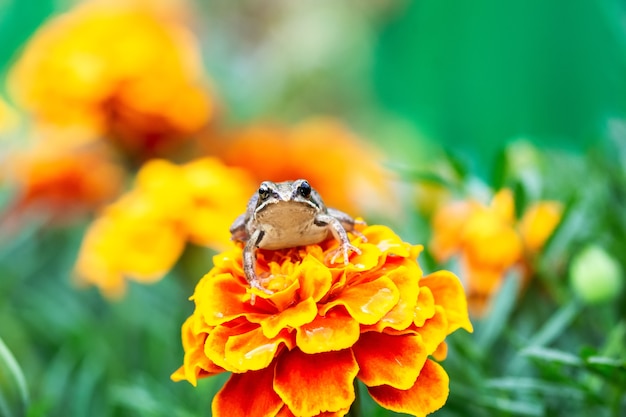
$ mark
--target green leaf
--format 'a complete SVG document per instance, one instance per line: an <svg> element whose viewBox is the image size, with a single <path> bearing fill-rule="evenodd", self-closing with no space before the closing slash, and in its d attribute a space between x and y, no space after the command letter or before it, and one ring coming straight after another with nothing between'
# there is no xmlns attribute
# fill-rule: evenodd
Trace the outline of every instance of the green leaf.
<svg viewBox="0 0 626 417"><path fill-rule="evenodd" d="M559 309L528 342L528 346L546 346L556 339L566 330L581 311L581 304L576 300L572 300L572 301Z"/></svg>
<svg viewBox="0 0 626 417"><path fill-rule="evenodd" d="M505 328L508 322L511 314L516 304L517 294L518 294L521 281L521 277L516 273L510 271L505 278L503 284L493 302L490 313L484 321L477 323L476 330L476 341L481 350L487 352Z"/></svg>
<svg viewBox="0 0 626 417"><path fill-rule="evenodd" d="M558 364L580 367L584 365L584 361L579 357L573 354L559 350L535 346L531 346L521 351L521 355L528 357Z"/></svg>
<svg viewBox="0 0 626 417"><path fill-rule="evenodd" d="M28 400L28 393L24 376L17 362L0 337L0 415L8 417L21 417L26 415Z"/></svg>

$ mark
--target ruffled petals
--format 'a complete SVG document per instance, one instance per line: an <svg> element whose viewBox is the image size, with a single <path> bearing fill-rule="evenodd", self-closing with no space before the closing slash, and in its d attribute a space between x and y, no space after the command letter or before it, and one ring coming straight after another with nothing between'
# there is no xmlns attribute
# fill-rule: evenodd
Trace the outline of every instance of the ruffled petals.
<svg viewBox="0 0 626 417"><path fill-rule="evenodd" d="M359 339L360 331L359 324L349 315L342 309L332 309L326 316L317 316L313 321L298 328L296 336L296 345L305 353L311 354L341 350L351 347Z"/></svg>
<svg viewBox="0 0 626 417"><path fill-rule="evenodd" d="M358 366L351 349L334 352L329 352L312 355L305 354L297 348L289 352L285 352L277 364L274 382L274 389L293 413L300 417L306 417L315 416L323 412L335 412L349 408L355 398L355 394L353 382L358 372Z"/></svg>
<svg viewBox="0 0 626 417"><path fill-rule="evenodd" d="M431 290L435 300L435 304L441 306L445 309L448 323L448 335L459 328L462 328L469 332L473 332L473 327L469 319L467 307L467 302L463 288L459 280L453 273L446 271L439 271L425 277L420 280L420 284L427 287Z"/></svg>
<svg viewBox="0 0 626 417"><path fill-rule="evenodd" d="M425 416L437 410L443 406L447 399L449 390L448 386L449 382L448 376L441 366L435 362L427 360L418 377L414 385L410 388L406 390L400 390L385 385L374 387L369 387L368 389L373 399L382 406L388 409L396 412L409 414L418 417Z"/></svg>
<svg viewBox="0 0 626 417"><path fill-rule="evenodd" d="M266 337L273 338L283 329L290 328L295 329L314 320L317 314L317 306L315 302L311 297L279 313L270 315L260 321L261 326Z"/></svg>
<svg viewBox="0 0 626 417"><path fill-rule="evenodd" d="M215 417L239 417L262 416L275 416L283 406L283 402L273 389L274 367L270 367L261 370L248 372L241 374L233 374L223 387L214 398L212 405L212 415Z"/></svg>
<svg viewBox="0 0 626 417"><path fill-rule="evenodd" d="M390 278L384 276L376 280L344 289L340 297L320 307L319 312L323 315L335 306L341 305L345 307L353 318L358 322L362 324L373 324L377 322L397 304L399 299L399 292L397 288Z"/></svg>
<svg viewBox="0 0 626 417"><path fill-rule="evenodd" d="M427 353L424 345L419 335L394 336L373 332L367 332L362 335L358 342L354 345L353 350L360 369L358 376L366 385L371 386L388 385L398 389L408 389L414 384L427 358Z"/></svg>

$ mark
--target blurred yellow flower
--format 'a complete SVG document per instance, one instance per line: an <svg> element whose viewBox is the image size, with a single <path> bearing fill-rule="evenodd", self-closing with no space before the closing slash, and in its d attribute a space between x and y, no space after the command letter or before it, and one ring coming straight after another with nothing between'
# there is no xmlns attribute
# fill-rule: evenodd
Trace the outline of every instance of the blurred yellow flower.
<svg viewBox="0 0 626 417"><path fill-rule="evenodd" d="M31 148L8 155L4 168L5 182L15 188L15 197L7 215L18 221L33 215L55 222L72 220L77 216L96 209L115 198L119 194L123 177L123 169L111 161L109 153L100 146L92 146L68 149L51 146L46 141L38 141Z"/></svg>
<svg viewBox="0 0 626 417"><path fill-rule="evenodd" d="M0 97L0 139L2 139L2 136L16 128L18 124L18 117L14 109Z"/></svg>
<svg viewBox="0 0 626 417"><path fill-rule="evenodd" d="M155 155L162 155L174 149L207 124L215 112L215 105L202 81L199 49L191 33L178 23L165 18L139 2L116 2L97 1L83 3L72 10L53 19L39 29L27 45L10 73L9 87L17 103L34 115L40 127L78 131L91 138L105 136L131 155L146 158Z"/></svg>
<svg viewBox="0 0 626 417"><path fill-rule="evenodd" d="M460 327L472 332L464 293L458 277L444 270L424 277L416 258L423 248L405 243L386 226L369 226L361 230L367 242L358 237L350 240L362 253L352 255L349 264L329 264L338 243L332 238L318 244L275 251L259 250L258 268L265 271L266 287L274 289L272 295L249 287L242 270L242 250L239 246L215 256L213 269L198 283L192 298L196 309L182 326L182 339L185 352L183 364L171 377L175 381L186 380L195 386L198 379L226 371L233 374L212 401L213 416L344 416L355 399L354 378L363 382L376 402L393 411L421 416L431 413L444 405L448 396L448 374L429 356L445 357L445 337ZM251 304L252 293L257 297Z"/></svg>
<svg viewBox="0 0 626 417"><path fill-rule="evenodd" d="M399 198L393 187L394 175L382 167L383 155L357 136L336 120L325 118L315 118L303 122L293 127L283 127L275 125L261 125L253 126L235 133L222 142L211 141L208 146L211 146L210 152L217 154L230 165L239 166L249 171L258 182L269 180L277 182L302 178L306 178L323 197L327 205L349 212L375 211L379 213L388 213L399 207Z"/></svg>
<svg viewBox="0 0 626 417"><path fill-rule="evenodd" d="M144 283L158 280L173 267L188 242L220 249L230 244L229 226L238 214L237 209L245 206L255 186L241 169L227 167L214 158L202 158L180 166L163 160L152 160L145 164L138 173L134 189L109 206L99 218L87 230L75 268L79 281L98 286L105 295L116 298L124 294L127 278Z"/></svg>
<svg viewBox="0 0 626 417"><path fill-rule="evenodd" d="M539 202L530 207L524 214L519 222L516 220L513 195L510 190L504 189L496 193L488 207L474 200L452 202L443 206L433 216L433 236L430 249L436 260L443 262L458 254L466 282L471 311L476 314L482 314L490 297L499 289L502 279L511 268L519 268L524 278L528 278L530 270L529 258L535 255L542 247L560 221L562 208L559 202Z"/></svg>

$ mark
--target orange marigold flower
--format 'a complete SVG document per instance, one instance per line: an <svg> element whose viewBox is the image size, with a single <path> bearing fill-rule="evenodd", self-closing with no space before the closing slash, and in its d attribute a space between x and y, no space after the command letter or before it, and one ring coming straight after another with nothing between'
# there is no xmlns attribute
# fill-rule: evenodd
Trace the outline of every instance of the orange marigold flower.
<svg viewBox="0 0 626 417"><path fill-rule="evenodd" d="M505 274L512 268L518 267L528 279L529 265L529 257L534 255L541 248L560 220L562 208L559 202L540 202L530 207L524 214L520 222L516 221L513 194L509 189L503 189L494 196L491 204L487 206L473 200L453 202L440 208L433 218L433 238L431 242L431 251L438 261L445 261L455 255L460 255L461 267L467 282L471 310L477 314L482 314L486 302L498 289Z"/></svg>
<svg viewBox="0 0 626 417"><path fill-rule="evenodd" d="M69 12L54 18L40 29L30 41L10 74L9 86L17 102L27 110L33 113L44 127L64 127L78 130L91 137L105 135L131 154L147 157L170 151L207 124L215 111L215 106L202 82L199 49L191 33L172 19L168 20L139 3L94 1L84 3Z"/></svg>
<svg viewBox="0 0 626 417"><path fill-rule="evenodd" d="M212 401L213 416L260 416L293 415L297 416L346 415L355 397L354 378L365 383L376 402L391 410L422 416L443 407L448 395L448 377L443 368L428 356L436 355L440 358L445 356L444 338L460 327L472 332L463 289L457 277L444 270L424 277L416 258L423 248L405 243L386 226L369 226L361 230L367 242L358 237L350 241L361 250L361 255L353 254L347 265L328 263L338 244L333 238L314 245L274 251L259 249L257 269L273 293L268 294L248 286L242 268L242 248L238 246L214 257L214 268L200 280L191 299L195 302L195 311L182 326L182 339L185 352L183 364L171 377L175 381L186 380L195 386L198 379L226 371L232 372L232 376ZM251 303L253 293L257 298Z"/></svg>
<svg viewBox="0 0 626 417"><path fill-rule="evenodd" d="M16 189L15 200L10 209L10 217L21 219L25 215L42 216L52 221L69 221L80 215L98 208L119 194L123 177L123 169L111 161L109 153L99 147L86 147L65 149L48 146L39 140L35 146L24 151L9 155L5 173L7 182Z"/></svg>
<svg viewBox="0 0 626 417"><path fill-rule="evenodd" d="M230 165L239 166L249 171L259 183L265 180L279 182L299 178L306 178L315 185L327 205L349 212L370 211L389 212L389 208L398 206L398 197L392 186L394 175L382 167L383 157L379 152L337 121L329 118L315 118L303 122L293 127L287 127L275 125L257 125L242 130L230 136L223 142L209 141L210 152L218 155Z"/></svg>
<svg viewBox="0 0 626 417"><path fill-rule="evenodd" d="M127 278L144 283L157 281L172 268L180 256L187 241L215 248L225 248L231 240L227 229L236 216L233 207L245 206L254 186L245 173L237 168L228 168L214 158L202 158L183 165L176 165L164 160L153 160L145 164L138 173L135 188L108 207L104 212L89 228L84 239L76 265L76 272L81 282L97 285L106 296L117 297L123 295Z"/></svg>

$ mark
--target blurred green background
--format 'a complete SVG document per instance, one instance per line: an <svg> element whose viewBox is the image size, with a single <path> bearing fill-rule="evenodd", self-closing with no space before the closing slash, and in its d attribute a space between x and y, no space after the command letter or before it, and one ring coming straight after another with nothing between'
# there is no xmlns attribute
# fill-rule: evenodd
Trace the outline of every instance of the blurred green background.
<svg viewBox="0 0 626 417"><path fill-rule="evenodd" d="M477 323L476 335L454 334L446 367L452 380L450 402L437 416L626 416L626 310L623 297L590 307L575 298L567 282L568 263L585 244L600 243L624 265L626 226L626 10L624 1L596 0L433 1L357 0L243 1L191 1L190 27L200 39L205 67L228 110L227 118L234 124L268 119L292 121L317 113L336 115L389 152L390 166L405 166L408 178L418 178L442 154L456 167L462 182L478 176L491 186L513 185L519 198L553 197L567 204L565 219L538 264L540 283L518 300L514 281L502 290L492 316ZM133 285L122 302L108 303L94 289L76 290L69 279L85 225L49 230L35 224L9 240L0 240L0 335L22 370L15 371L9 353L2 353L0 416L210 416L210 400L226 376L206 380L197 388L168 381L182 359L179 328L194 306L186 302L200 273L210 268L210 250L190 247L180 265L155 286ZM31 33L48 18L71 7L76 2L43 0L0 0L0 71L3 78ZM506 145L521 138L537 145L533 170L542 178L539 190L515 173L517 150ZM418 242L426 242L428 219L415 212L408 228L400 233ZM374 416L393 416L366 398L364 407ZM20 387L21 372L25 375L26 394Z"/></svg>

